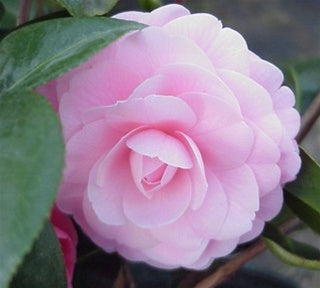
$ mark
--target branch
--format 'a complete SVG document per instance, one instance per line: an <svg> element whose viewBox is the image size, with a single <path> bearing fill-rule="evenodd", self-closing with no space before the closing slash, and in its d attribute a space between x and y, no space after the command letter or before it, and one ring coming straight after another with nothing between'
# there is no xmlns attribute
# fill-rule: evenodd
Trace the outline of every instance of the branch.
<svg viewBox="0 0 320 288"><path fill-rule="evenodd" d="M320 115L320 93L319 93L310 105L307 110L304 114L302 118L300 131L299 132L296 138L299 143L302 142L302 141L311 129Z"/></svg>
<svg viewBox="0 0 320 288"><path fill-rule="evenodd" d="M28 21L29 19L29 14L31 6L31 1L33 0L20 0L19 11L19 12L16 24L17 24L17 26L22 24Z"/></svg>

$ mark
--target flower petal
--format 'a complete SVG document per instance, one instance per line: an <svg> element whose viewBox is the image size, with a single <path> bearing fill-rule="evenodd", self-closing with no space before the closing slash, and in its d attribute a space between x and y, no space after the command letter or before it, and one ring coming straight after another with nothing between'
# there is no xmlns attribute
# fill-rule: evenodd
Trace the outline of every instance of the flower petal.
<svg viewBox="0 0 320 288"><path fill-rule="evenodd" d="M184 145L180 141L173 137L161 131L152 129L148 129L141 132L129 138L126 142L127 146L134 151L139 154L153 158L153 157L157 157L163 162L171 166L177 167L185 169L190 169L193 165L192 160L188 151Z"/></svg>
<svg viewBox="0 0 320 288"><path fill-rule="evenodd" d="M138 226L145 228L151 228L166 225L175 221L183 215L190 204L192 192L192 185L188 173L180 169L170 183L155 193L151 199L146 198L143 194L135 190L126 189L123 200L123 206L124 212L128 219Z"/></svg>

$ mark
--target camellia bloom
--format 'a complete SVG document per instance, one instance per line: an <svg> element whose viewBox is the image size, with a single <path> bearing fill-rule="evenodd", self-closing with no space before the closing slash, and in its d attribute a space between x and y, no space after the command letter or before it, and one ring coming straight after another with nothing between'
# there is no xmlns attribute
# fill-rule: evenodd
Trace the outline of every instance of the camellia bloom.
<svg viewBox="0 0 320 288"><path fill-rule="evenodd" d="M265 223L278 213L283 203L283 185L295 178L301 164L295 138L299 127L299 114L293 109L294 95L289 88L282 86L283 75L279 69L250 52L242 35L229 28L223 28L220 21L208 14L191 14L182 5L167 5L150 13L132 12L117 14L115 18L137 21L149 25L145 29L128 34L106 48L81 66L40 88L58 110L63 126L66 145L66 166L63 183L58 196L59 207L72 215L89 237L107 252L117 251L129 260L144 261L154 266L166 268L184 267L203 270L214 258L227 255L240 243L250 240L260 234Z"/></svg>
<svg viewBox="0 0 320 288"><path fill-rule="evenodd" d="M66 276L68 285L68 288L72 288L72 280L75 262L76 260L76 255L77 235L74 227L72 223L65 214L63 214L55 205L52 210L50 219L54 230L60 244L64 260L66 272Z"/></svg>

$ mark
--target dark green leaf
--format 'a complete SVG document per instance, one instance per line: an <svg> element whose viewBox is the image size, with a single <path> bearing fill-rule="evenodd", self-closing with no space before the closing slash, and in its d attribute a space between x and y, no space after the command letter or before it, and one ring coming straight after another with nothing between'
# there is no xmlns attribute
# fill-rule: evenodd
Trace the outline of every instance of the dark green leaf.
<svg viewBox="0 0 320 288"><path fill-rule="evenodd" d="M299 242L292 239L282 234L274 227L270 225L266 225L263 235L264 240L271 252L284 262L290 265L302 267L310 269L320 269L320 251L316 248L305 243Z"/></svg>
<svg viewBox="0 0 320 288"><path fill-rule="evenodd" d="M302 148L301 150L302 166L297 178L294 182L292 182L285 186L285 202L292 211L302 220L316 232L320 234L320 167Z"/></svg>
<svg viewBox="0 0 320 288"><path fill-rule="evenodd" d="M139 0L139 4L142 8L143 9L147 11L151 11L163 5L163 4L161 0Z"/></svg>
<svg viewBox="0 0 320 288"><path fill-rule="evenodd" d="M66 274L62 252L57 238L49 222L46 222L44 228L35 242L30 253L28 253L10 285L10 288L28 288L32 287L34 288L38 287L55 288L67 288Z"/></svg>
<svg viewBox="0 0 320 288"><path fill-rule="evenodd" d="M105 14L111 10L119 0L55 0L58 2L65 8L67 9L69 13L73 16L79 17L80 16L90 16L101 15Z"/></svg>
<svg viewBox="0 0 320 288"><path fill-rule="evenodd" d="M0 44L0 91L16 90L21 87L35 87L47 81L56 77L78 65L100 50L126 33L133 30L139 29L144 27L144 25L133 22L104 18L67 18L45 21L27 26L12 33L2 40Z"/></svg>
<svg viewBox="0 0 320 288"><path fill-rule="evenodd" d="M1 20L5 12L5 9L3 4L2 3L1 1L0 3L0 20Z"/></svg>
<svg viewBox="0 0 320 288"><path fill-rule="evenodd" d="M39 233L44 221L48 214L60 181L63 167L63 140L59 121L55 112L47 101L42 96L30 91L23 91L10 94L5 94L0 97L0 199L1 206L0 213L0 249L1 253L0 270L0 287L6 287L17 266L30 248L33 241Z"/></svg>
<svg viewBox="0 0 320 288"><path fill-rule="evenodd" d="M302 61L295 63L291 63L288 65L286 65L284 69L288 83L295 91L296 97L296 107L302 115L303 114L317 94L320 92L320 59L311 59L307 61Z"/></svg>

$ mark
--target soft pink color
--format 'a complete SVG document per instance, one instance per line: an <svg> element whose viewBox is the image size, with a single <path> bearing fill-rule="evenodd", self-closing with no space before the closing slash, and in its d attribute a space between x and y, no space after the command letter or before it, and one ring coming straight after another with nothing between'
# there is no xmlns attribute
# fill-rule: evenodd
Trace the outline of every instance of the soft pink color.
<svg viewBox="0 0 320 288"><path fill-rule="evenodd" d="M51 212L51 222L54 230L59 241L62 252L64 259L65 266L68 286L68 288L72 288L72 281L75 263L76 259L76 255L77 235L74 227L70 219L64 214L55 206L54 206Z"/></svg>
<svg viewBox="0 0 320 288"><path fill-rule="evenodd" d="M299 128L300 118L294 106L294 95L290 89L282 85L283 75L279 69L248 50L246 42L239 33L229 28L224 28L218 19L208 14L191 14L181 5L167 5L150 13L130 12L118 14L115 18L132 20L148 24L148 28L126 35L77 68L39 88L55 105L62 121L66 145L66 166L63 183L57 199L59 207L66 213L70 213L92 240L108 252L116 251L128 259L135 261L144 261L155 266L165 268L183 267L197 269L208 267L214 258L224 256L233 251L238 243L249 241L260 234L266 221L270 220L280 211L283 201L282 188L285 183L294 179L301 165L295 137Z"/></svg>

